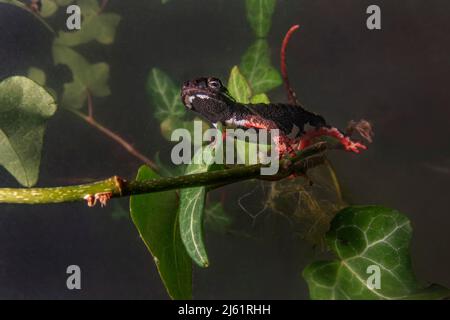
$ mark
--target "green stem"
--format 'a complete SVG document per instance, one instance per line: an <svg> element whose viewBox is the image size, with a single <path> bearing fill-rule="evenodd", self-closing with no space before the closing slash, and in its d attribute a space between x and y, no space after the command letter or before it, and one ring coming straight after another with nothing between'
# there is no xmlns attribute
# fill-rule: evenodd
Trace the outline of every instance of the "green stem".
<svg viewBox="0 0 450 320"><path fill-rule="evenodd" d="M108 179L87 184L71 186L46 188L0 188L0 203L33 204L42 204L81 201L86 200L86 197L106 193L111 198L158 192L175 189L203 186L225 185L244 180L256 178L270 180L279 180L291 175L294 171L298 172L299 168L304 171L313 166L322 163L321 161L309 161L316 159L322 159L319 154L326 149L326 143L318 143L300 152L292 159L280 161L280 169L277 175L273 176L261 176L260 172L263 165L259 164L247 166L242 166L229 169L195 174L173 177L154 179L143 181L127 181L115 176Z"/></svg>

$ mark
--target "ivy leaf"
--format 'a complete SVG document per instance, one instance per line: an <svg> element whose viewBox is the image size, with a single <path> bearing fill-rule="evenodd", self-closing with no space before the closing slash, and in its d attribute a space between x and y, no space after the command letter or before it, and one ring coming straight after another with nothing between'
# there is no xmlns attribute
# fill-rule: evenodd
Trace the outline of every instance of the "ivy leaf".
<svg viewBox="0 0 450 320"><path fill-rule="evenodd" d="M149 194L130 197L130 210L132 219L140 235L148 249L151 253L158 269L160 276L171 298L176 299L192 299L192 263L181 240L178 220L179 218L177 195L175 191L167 191L154 194ZM142 166L138 172L136 180L139 181L158 178L159 176L146 166Z"/></svg>
<svg viewBox="0 0 450 320"><path fill-rule="evenodd" d="M248 165L253 165L259 161L258 157L261 153L267 155L271 149L270 140L268 145L267 142L263 141L257 142L259 141L249 141L245 140L235 139L235 151L237 163ZM231 139L228 136L227 139Z"/></svg>
<svg viewBox="0 0 450 320"><path fill-rule="evenodd" d="M267 41L260 39L251 45L242 58L240 66L240 70L249 82L254 94L264 93L282 84L282 79L280 73L271 64L269 47Z"/></svg>
<svg viewBox="0 0 450 320"><path fill-rule="evenodd" d="M246 0L246 6L247 18L254 32L257 37L266 37L270 29L272 16L273 15L276 3L276 0Z"/></svg>
<svg viewBox="0 0 450 320"><path fill-rule="evenodd" d="M203 238L203 218L206 195L206 187L196 187L194 188L188 188L180 190L180 223L181 237L186 248L189 254L195 263L201 267L208 267L209 263ZM211 168L214 151L214 147L210 145L198 150L192 159L192 163L186 168L185 174L191 174L205 172Z"/></svg>
<svg viewBox="0 0 450 320"><path fill-rule="evenodd" d="M158 168L159 168L158 172L159 172L161 176L165 177L180 176L184 174L185 170L185 165L181 164L182 165L171 165L170 162L165 162L161 160L159 151L157 152L154 157L154 161Z"/></svg>
<svg viewBox="0 0 450 320"><path fill-rule="evenodd" d="M250 86L245 78L241 73L238 66L234 66L231 71L229 79L227 88L228 88L230 94L235 98L237 102L244 103L246 104L250 102L251 90Z"/></svg>
<svg viewBox="0 0 450 320"><path fill-rule="evenodd" d="M24 186L30 187L37 183L38 179L42 145L47 120L56 112L56 104L52 96L44 89L33 81L25 77L15 76L3 80L0 84L0 164L17 179L18 182Z"/></svg>
<svg viewBox="0 0 450 320"><path fill-rule="evenodd" d="M42 70L38 68L34 67L30 67L28 71L28 73L27 77L46 89L57 101L57 96L58 96L55 90L51 88L45 86L46 84L47 78L46 73Z"/></svg>
<svg viewBox="0 0 450 320"><path fill-rule="evenodd" d="M90 41L95 40L102 44L108 45L113 43L115 38L117 28L121 18L119 15L112 13L106 13L98 14L100 8L97 0L79 0L77 3L80 7L83 20L81 29L75 32L68 32L60 31L57 38L55 39L55 43L62 45L71 47L90 42Z"/></svg>
<svg viewBox="0 0 450 320"><path fill-rule="evenodd" d="M247 104L248 103L269 103L268 97L263 93L255 95L250 100L251 93L251 89L245 77L240 72L238 67L234 66L231 72L227 87L231 95L239 102ZM250 161L250 155L256 155L258 151L267 153L271 146L249 141L236 139L235 149L237 157L243 164L255 164ZM228 136L227 139L231 139Z"/></svg>
<svg viewBox="0 0 450 320"><path fill-rule="evenodd" d="M55 64L65 64L71 69L73 76L73 81L64 85L64 90L61 104L65 107L78 109L82 107L87 96L87 90L94 96L101 97L107 96L111 93L108 85L109 73L109 65L105 63L90 64L85 58L71 48L55 44L53 47L53 55Z"/></svg>
<svg viewBox="0 0 450 320"><path fill-rule="evenodd" d="M67 6L73 2L75 1L73 0L55 0L56 4L59 6Z"/></svg>
<svg viewBox="0 0 450 320"><path fill-rule="evenodd" d="M186 112L185 108L182 103L179 95L180 89L166 73L159 69L153 68L150 72L148 77L146 86L147 92L155 108L154 113L155 118L161 121L163 121L168 118L182 118Z"/></svg>
<svg viewBox="0 0 450 320"><path fill-rule="evenodd" d="M425 298L432 298L450 296L450 290L437 286L422 289L417 281L412 268L409 249L412 230L409 220L402 214L394 210L378 206L356 206L346 208L340 211L332 221L330 230L326 236L327 244L337 256L339 260L315 262L305 268L303 275L309 285L311 299L405 299L418 297ZM370 266L374 266L380 270L380 289L374 288L368 285L373 271L367 271Z"/></svg>
<svg viewBox="0 0 450 320"><path fill-rule="evenodd" d="M63 95L61 101L61 105L66 108L79 109L83 107L84 103L87 98L87 87L79 80L74 80L73 82L64 84Z"/></svg>
<svg viewBox="0 0 450 320"><path fill-rule="evenodd" d="M34 81L41 86L44 86L46 83L46 75L44 71L38 68L32 67L28 69L28 78Z"/></svg>
<svg viewBox="0 0 450 320"><path fill-rule="evenodd" d="M42 6L40 14L42 17L46 18L51 16L57 11L58 7L58 6L54 0L42 0Z"/></svg>
<svg viewBox="0 0 450 320"><path fill-rule="evenodd" d="M253 104L268 104L270 103L270 99L268 97L265 93L262 93L255 95L251 98L250 102Z"/></svg>

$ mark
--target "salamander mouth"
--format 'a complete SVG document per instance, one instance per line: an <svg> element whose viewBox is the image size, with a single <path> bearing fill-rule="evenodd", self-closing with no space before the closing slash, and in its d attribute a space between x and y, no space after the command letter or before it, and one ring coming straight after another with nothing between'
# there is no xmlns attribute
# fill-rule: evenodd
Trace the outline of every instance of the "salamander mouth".
<svg viewBox="0 0 450 320"><path fill-rule="evenodd" d="M187 95L192 96L200 94L201 95L211 95L211 94L208 89L204 89L193 87L191 88L183 88L182 92L182 96L186 96Z"/></svg>
<svg viewBox="0 0 450 320"><path fill-rule="evenodd" d="M192 109L192 105L193 97L195 96L184 94L183 93L182 98L183 103L187 108Z"/></svg>

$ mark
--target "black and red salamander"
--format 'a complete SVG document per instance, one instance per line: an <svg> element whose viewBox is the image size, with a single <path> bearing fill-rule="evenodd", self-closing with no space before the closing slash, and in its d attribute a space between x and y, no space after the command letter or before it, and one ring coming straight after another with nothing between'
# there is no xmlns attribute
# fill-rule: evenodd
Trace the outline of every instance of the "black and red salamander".
<svg viewBox="0 0 450 320"><path fill-rule="evenodd" d="M229 93L227 89L219 79L211 77L202 77L185 82L182 87L181 94L182 101L186 108L198 114L215 126L220 123L226 127L233 127L261 129L279 129L280 135L276 141L280 154L297 149L302 149L308 146L314 138L325 136L333 137L341 143L345 150L359 153L361 149L367 149L362 143L353 141L338 129L328 125L323 117L306 110L298 105L274 103L266 104L243 104L236 101ZM306 124L314 128L305 131Z"/></svg>

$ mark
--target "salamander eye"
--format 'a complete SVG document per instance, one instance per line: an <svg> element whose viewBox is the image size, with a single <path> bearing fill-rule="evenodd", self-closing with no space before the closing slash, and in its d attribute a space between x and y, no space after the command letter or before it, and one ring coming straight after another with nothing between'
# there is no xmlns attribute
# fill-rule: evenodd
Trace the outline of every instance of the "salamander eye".
<svg viewBox="0 0 450 320"><path fill-rule="evenodd" d="M217 89L221 87L222 85L220 81L221 80L215 79L209 79L208 81L208 85L210 88Z"/></svg>

